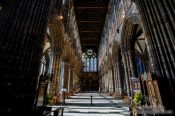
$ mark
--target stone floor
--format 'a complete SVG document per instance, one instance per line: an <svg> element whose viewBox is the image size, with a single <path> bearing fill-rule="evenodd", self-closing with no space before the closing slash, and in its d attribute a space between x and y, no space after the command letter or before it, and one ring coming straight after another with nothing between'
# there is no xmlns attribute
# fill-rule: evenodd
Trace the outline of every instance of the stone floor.
<svg viewBox="0 0 175 116"><path fill-rule="evenodd" d="M65 104L60 106L64 107L64 116L129 116L129 109L128 105L127 105L120 100L115 100L111 98L113 97L106 95L108 94L101 94L94 92L83 92L85 93L74 94L76 95L69 97L71 98L66 99ZM53 110L58 107L61 107L59 106L52 106L53 108ZM91 102L91 97L89 96L93 96L92 99L92 105Z"/></svg>

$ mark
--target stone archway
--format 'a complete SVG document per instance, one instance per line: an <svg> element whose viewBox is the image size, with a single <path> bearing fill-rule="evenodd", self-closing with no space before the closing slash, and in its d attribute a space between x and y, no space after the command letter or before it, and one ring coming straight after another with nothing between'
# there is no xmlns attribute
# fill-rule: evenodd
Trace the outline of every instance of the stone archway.
<svg viewBox="0 0 175 116"><path fill-rule="evenodd" d="M123 73L124 71L122 59L121 54L121 48L119 44L118 45L117 41L114 41L112 47L112 57L111 61L112 61L113 74L114 78L115 92L113 96L114 98L118 98L119 99L123 97L125 92L125 82L124 73Z"/></svg>
<svg viewBox="0 0 175 116"><path fill-rule="evenodd" d="M133 14L127 17L126 17L124 22L122 34L122 54L125 70L125 76L127 83L127 89L128 95L133 97L136 92L141 91L143 95L147 98L154 99L152 98L156 97L156 101L155 99L151 101L155 101L158 103L151 103L155 105L156 104L161 106L161 100L158 93L159 93L159 89L157 84L153 83L152 84L150 88L150 82L149 85L146 81L148 78L149 77L144 75L152 75L149 73L150 67L150 62L147 49L147 45L145 39L144 33L141 25L139 15ZM149 91L154 91L156 95L157 96L152 96ZM149 89L153 86L155 87L154 90ZM148 104L149 102L149 100L145 100L147 101Z"/></svg>
<svg viewBox="0 0 175 116"><path fill-rule="evenodd" d="M47 41L45 42L45 46L43 51L43 55L46 59L47 63L48 66L46 67L47 69L44 73L45 77L46 75L48 79L47 82L47 91L45 95L46 97L51 96L50 102L47 103L52 104L56 104L60 102L59 87L60 81L60 59L63 51L64 35L64 27L60 18L58 17L60 16L52 16L47 27L47 37L49 41ZM50 61L48 64L47 62L48 56L50 56ZM48 55L47 54L48 49L50 54ZM49 44L49 49L48 47Z"/></svg>
<svg viewBox="0 0 175 116"><path fill-rule="evenodd" d="M134 90L133 92L132 78L135 78L135 74L134 65L135 62L133 60L134 51L133 44L135 44L135 38L136 38L141 35L142 31L141 27L137 25L140 25L140 18L138 14L130 14L130 15L125 17L122 31L122 37L121 35L122 40L121 41L122 45L121 43L122 56L125 72L125 77L127 88L127 93L129 96L133 96L134 92L133 94Z"/></svg>

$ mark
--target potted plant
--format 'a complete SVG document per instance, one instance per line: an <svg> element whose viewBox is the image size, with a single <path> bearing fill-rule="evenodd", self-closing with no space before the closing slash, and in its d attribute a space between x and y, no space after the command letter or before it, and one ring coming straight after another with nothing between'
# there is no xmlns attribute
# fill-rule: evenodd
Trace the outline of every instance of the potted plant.
<svg viewBox="0 0 175 116"><path fill-rule="evenodd" d="M52 104L53 100L53 96L51 94L47 94L46 100L46 104Z"/></svg>
<svg viewBox="0 0 175 116"><path fill-rule="evenodd" d="M134 98L134 100L135 104L139 106L144 105L144 97L141 92L140 90L139 92L135 93Z"/></svg>

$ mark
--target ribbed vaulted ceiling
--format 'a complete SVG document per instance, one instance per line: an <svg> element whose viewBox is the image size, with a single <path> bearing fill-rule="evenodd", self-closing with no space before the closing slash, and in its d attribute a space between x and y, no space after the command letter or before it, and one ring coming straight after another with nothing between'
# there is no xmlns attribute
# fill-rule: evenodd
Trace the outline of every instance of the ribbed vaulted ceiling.
<svg viewBox="0 0 175 116"><path fill-rule="evenodd" d="M78 27L79 32L80 36L80 40L82 48L82 50L87 50L85 49L90 48L96 51L97 52L102 33L108 7L108 0L74 0L75 11Z"/></svg>

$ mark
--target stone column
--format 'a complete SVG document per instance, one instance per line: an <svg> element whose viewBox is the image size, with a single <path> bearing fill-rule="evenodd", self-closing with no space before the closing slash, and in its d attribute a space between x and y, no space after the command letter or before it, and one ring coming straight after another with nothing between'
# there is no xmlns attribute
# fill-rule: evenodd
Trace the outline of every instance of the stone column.
<svg viewBox="0 0 175 116"><path fill-rule="evenodd" d="M128 76L129 78L128 69L127 61L127 57L126 53L122 53L122 57L124 66L125 76L126 85L127 91L127 95L130 96L131 96L131 90L130 92L131 88L130 90L130 84L129 80Z"/></svg>
<svg viewBox="0 0 175 116"><path fill-rule="evenodd" d="M123 61L119 62L118 66L119 74L120 81L120 85L121 89L120 87L121 92L121 96L124 95L125 83L125 79L124 74L125 76L124 66L122 62Z"/></svg>
<svg viewBox="0 0 175 116"><path fill-rule="evenodd" d="M111 81L111 89L113 95L115 91L114 79L113 70L112 72L113 69L111 67L110 71Z"/></svg>
<svg viewBox="0 0 175 116"><path fill-rule="evenodd" d="M113 94L114 93L113 88L114 87L113 82L113 77L111 67L109 70L109 90L110 94Z"/></svg>
<svg viewBox="0 0 175 116"><path fill-rule="evenodd" d="M58 52L56 54L56 60L55 58L56 62L55 66L56 64L55 69L54 82L55 85L54 86L55 88L54 89L55 103L56 105L59 101L58 100L60 97L59 90L60 92L60 86L59 88L60 80L60 75L61 61L61 54L62 53Z"/></svg>
<svg viewBox="0 0 175 116"><path fill-rule="evenodd" d="M114 65L110 66L112 67L111 70L112 79L113 89L114 94L116 91L115 87L116 89L116 80L115 82L116 78Z"/></svg>
<svg viewBox="0 0 175 116"><path fill-rule="evenodd" d="M70 67L70 71L69 80L69 91L72 96L73 94L73 89L74 91L73 86L73 74L74 70L73 67Z"/></svg>
<svg viewBox="0 0 175 116"><path fill-rule="evenodd" d="M57 104L59 102L60 94L59 95L60 87L60 76L61 78L60 74L61 62L61 52L58 52L58 50L54 50L53 53L54 54L52 66L52 70L51 79L49 93L50 94L53 96L54 96L55 100L54 98L54 103Z"/></svg>
<svg viewBox="0 0 175 116"><path fill-rule="evenodd" d="M3 90L3 95L0 97L2 101L0 107L0 112L9 115L19 115L32 116L34 111L35 94L36 96L37 78L39 75L39 68L44 44L44 40L48 21L48 17L50 13L51 4L52 0L30 0L16 1L5 1L1 2L2 9L0 11L0 36L1 34L0 45L1 52L0 59L0 68L1 72L0 87L2 92Z"/></svg>
<svg viewBox="0 0 175 116"><path fill-rule="evenodd" d="M105 92L108 91L108 75L106 74L108 74L106 70L105 72L105 76L104 74L105 82Z"/></svg>
<svg viewBox="0 0 175 116"><path fill-rule="evenodd" d="M131 77L135 77L134 68L133 69L134 66L133 65L132 52L131 50L127 51L129 63L130 68L129 66L130 70L130 73Z"/></svg>
<svg viewBox="0 0 175 116"><path fill-rule="evenodd" d="M105 87L104 80L104 76L102 71L101 78L101 82L102 82L101 86L101 90L104 91L104 85Z"/></svg>
<svg viewBox="0 0 175 116"><path fill-rule="evenodd" d="M127 51L128 59L128 64L129 68L128 66L129 70L130 75L129 73L130 76L129 78L130 82L131 94L131 96L133 96L133 92L132 79L131 78L135 77L135 75L133 67L132 53L132 52L131 50Z"/></svg>
<svg viewBox="0 0 175 116"><path fill-rule="evenodd" d="M126 62L128 77L127 75L128 79L128 82L129 86L130 90L129 88L130 96L132 96L132 90L131 77L131 72L130 65L130 61L129 56L127 51L126 54Z"/></svg>
<svg viewBox="0 0 175 116"><path fill-rule="evenodd" d="M99 92L101 93L103 89L102 87L103 87L102 72L100 72L99 77Z"/></svg>
<svg viewBox="0 0 175 116"><path fill-rule="evenodd" d="M175 2L172 0L161 0L163 1L157 0L135 0L136 6L137 6L140 13L143 24L144 29L146 38L147 38L148 45L151 45L150 49L151 59L155 62L152 62L152 68L151 72L156 74L160 91L161 96L160 96L163 102L163 105L168 109L174 109L175 107L175 70L175 54L174 56L175 50L175 37L174 33L175 29L175 22L174 18L175 12Z"/></svg>
<svg viewBox="0 0 175 116"><path fill-rule="evenodd" d="M122 90L121 81L121 77L122 79L120 72L119 61L117 64L117 68L116 72L117 70L118 83L118 91L120 97L122 94Z"/></svg>
<svg viewBox="0 0 175 116"><path fill-rule="evenodd" d="M78 71L79 70L75 69L73 71L73 85L74 91L79 92L77 91L79 87L79 78Z"/></svg>
<svg viewBox="0 0 175 116"><path fill-rule="evenodd" d="M107 89L106 90L107 85L105 84L107 84L106 80L107 82L106 77L106 72L105 71L103 77L104 89L105 93Z"/></svg>
<svg viewBox="0 0 175 116"><path fill-rule="evenodd" d="M122 92L121 87L121 81L120 77L121 79L120 74L119 63L117 61L115 65L117 65L115 67L117 68L115 69L116 75L116 85L117 83L116 88L117 96L121 96L121 90Z"/></svg>
<svg viewBox="0 0 175 116"><path fill-rule="evenodd" d="M64 62L61 58L60 65L60 76L59 89L60 95L62 92L64 81Z"/></svg>
<svg viewBox="0 0 175 116"><path fill-rule="evenodd" d="M116 81L115 79L116 87L116 91L118 94L119 86L119 82L118 69L118 65L117 67L118 63L116 61L115 67L115 71Z"/></svg>
<svg viewBox="0 0 175 116"><path fill-rule="evenodd" d="M71 75L70 77L71 73L71 68L69 63L68 66L68 93L70 90L71 86L70 82L71 84L70 80L71 82Z"/></svg>
<svg viewBox="0 0 175 116"><path fill-rule="evenodd" d="M65 61L64 62L64 79L63 88L66 88L64 89L68 90L68 85L69 71L69 62Z"/></svg>
<svg viewBox="0 0 175 116"><path fill-rule="evenodd" d="M108 68L107 75L106 74L107 78L107 90L109 93L109 84L110 86L109 82L110 83L109 70Z"/></svg>
<svg viewBox="0 0 175 116"><path fill-rule="evenodd" d="M70 90L73 90L73 68L71 68L70 77Z"/></svg>
<svg viewBox="0 0 175 116"><path fill-rule="evenodd" d="M113 66L111 67L113 67L112 71L113 75L113 81L115 92L117 91L117 77L115 64L113 64Z"/></svg>
<svg viewBox="0 0 175 116"><path fill-rule="evenodd" d="M100 75L101 79L101 84L100 82L101 86L100 84L101 89L101 93L104 89L104 85L103 76L103 72L101 70L101 77Z"/></svg>
<svg viewBox="0 0 175 116"><path fill-rule="evenodd" d="M76 89L76 70L74 69L72 73L74 74L72 74L73 76L73 89L75 93Z"/></svg>
<svg viewBox="0 0 175 116"><path fill-rule="evenodd" d="M113 81L114 88L112 89L114 89L113 92L114 90L113 98L116 98L117 97L118 85L117 80L117 76L116 71L117 73L116 68L116 63L113 63L112 67ZM114 60L114 62L115 62L115 61Z"/></svg>

